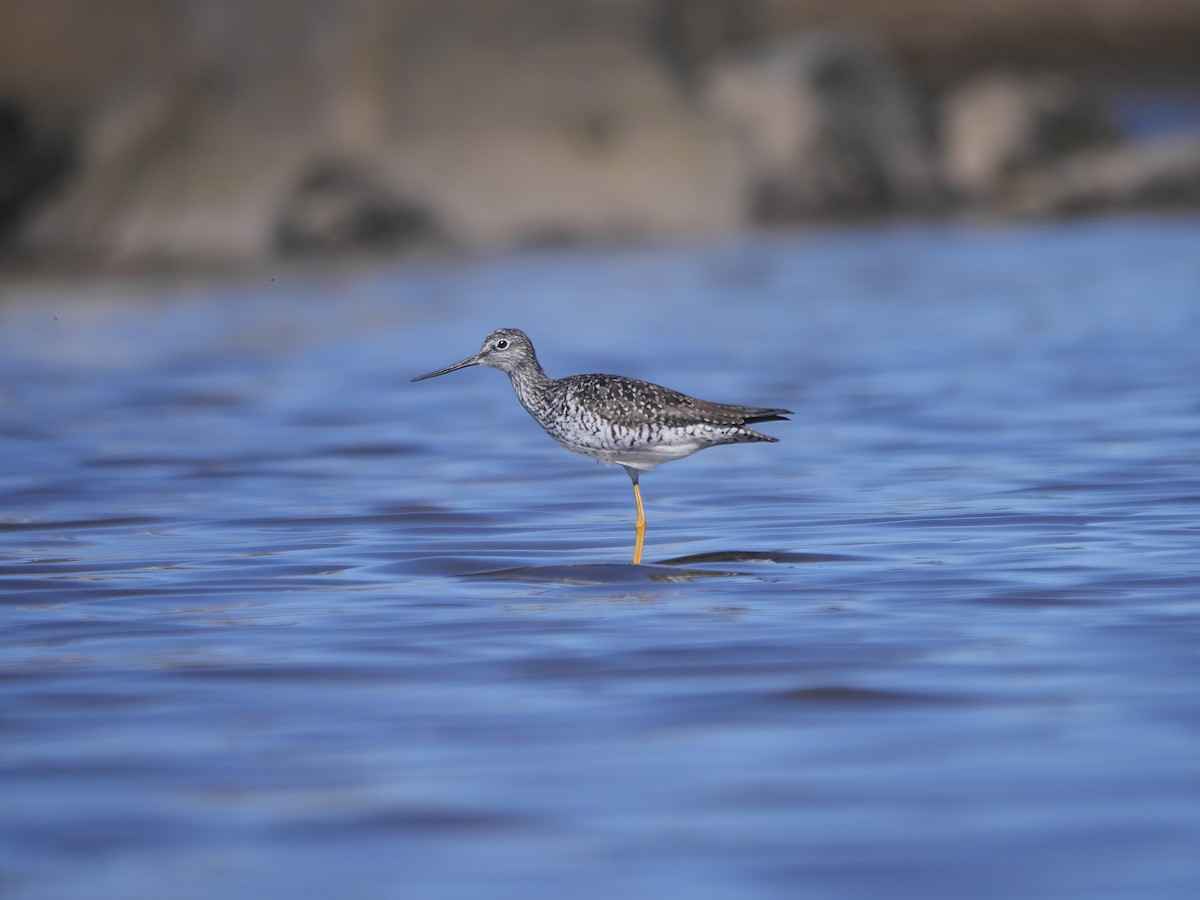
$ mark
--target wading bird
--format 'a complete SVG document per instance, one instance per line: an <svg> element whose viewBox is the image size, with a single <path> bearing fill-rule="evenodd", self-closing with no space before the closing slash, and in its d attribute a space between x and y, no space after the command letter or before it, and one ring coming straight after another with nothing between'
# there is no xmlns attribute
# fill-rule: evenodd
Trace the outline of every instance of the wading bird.
<svg viewBox="0 0 1200 900"><path fill-rule="evenodd" d="M489 334L478 353L448 367L416 377L414 383L478 364L508 373L518 401L542 428L564 448L608 464L619 463L631 477L637 513L634 564L641 562L646 522L638 479L641 472L716 445L750 442L778 442L777 438L759 432L747 426L762 422L785 420L791 410L720 404L701 400L652 383L626 377L603 374L579 374L551 380L539 364L532 342L522 331L505 327Z"/></svg>

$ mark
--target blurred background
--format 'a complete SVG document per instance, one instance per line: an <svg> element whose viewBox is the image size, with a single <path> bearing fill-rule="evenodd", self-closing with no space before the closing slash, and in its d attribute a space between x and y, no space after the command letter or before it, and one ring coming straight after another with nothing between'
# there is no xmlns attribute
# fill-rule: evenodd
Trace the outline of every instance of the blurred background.
<svg viewBox="0 0 1200 900"><path fill-rule="evenodd" d="M912 0L493 0L351 0L335 3L288 0L11 0L0 7L0 261L11 266L131 266L254 262L284 254L486 248L603 241L684 240L746 229L860 217L981 212L1023 216L1200 204L1200 5L1182 0Z"/></svg>

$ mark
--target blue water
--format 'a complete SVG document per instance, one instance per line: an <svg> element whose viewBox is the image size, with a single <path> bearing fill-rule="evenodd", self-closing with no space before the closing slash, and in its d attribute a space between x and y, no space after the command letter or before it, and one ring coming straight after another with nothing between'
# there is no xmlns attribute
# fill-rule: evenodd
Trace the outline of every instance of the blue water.
<svg viewBox="0 0 1200 900"><path fill-rule="evenodd" d="M1133 219L1041 225L904 227L772 235L702 246L525 253L475 261L292 267L204 278L10 279L0 307L0 892L7 898L315 897L528 898L1195 898L1200 892L1200 219ZM526 329L551 375L601 370L644 378L717 401L792 407L795 420L763 426L782 442L715 448L642 478L649 522L644 567L631 566L633 505L626 474L561 450L525 416L501 373L474 368L413 385L409 378L469 355L494 326Z"/></svg>

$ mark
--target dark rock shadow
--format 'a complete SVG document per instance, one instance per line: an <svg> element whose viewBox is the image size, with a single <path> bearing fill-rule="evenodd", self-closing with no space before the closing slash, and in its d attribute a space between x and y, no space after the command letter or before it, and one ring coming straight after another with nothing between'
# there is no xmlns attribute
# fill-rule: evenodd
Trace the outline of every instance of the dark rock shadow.
<svg viewBox="0 0 1200 900"><path fill-rule="evenodd" d="M489 571L465 573L461 576L491 580L574 585L597 584L643 584L647 582L677 583L706 578L733 577L754 577L754 572L693 567L698 565L736 563L789 565L852 560L853 557L830 554L801 553L774 551L716 551L637 565L629 563L599 563L518 567Z"/></svg>
<svg viewBox="0 0 1200 900"><path fill-rule="evenodd" d="M690 555L663 560L657 565L668 566L695 565L710 563L752 563L797 564L848 561L855 557L835 554L805 553L774 551L729 550Z"/></svg>
<svg viewBox="0 0 1200 900"><path fill-rule="evenodd" d="M554 565L521 567L481 572L469 573L461 577L490 580L569 585L634 585L650 583L681 583L703 578L745 576L751 573L697 569L687 569L661 564L610 563L605 564Z"/></svg>

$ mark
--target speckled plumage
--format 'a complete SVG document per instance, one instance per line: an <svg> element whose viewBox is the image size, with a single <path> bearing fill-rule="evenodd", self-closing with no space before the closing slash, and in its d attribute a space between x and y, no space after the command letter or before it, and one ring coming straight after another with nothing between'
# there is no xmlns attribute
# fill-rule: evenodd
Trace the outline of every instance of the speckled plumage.
<svg viewBox="0 0 1200 900"><path fill-rule="evenodd" d="M551 380L544 374L530 339L518 329L499 329L488 336L479 354L441 371L419 377L427 378L470 365L486 365L508 373L519 402L549 435L568 449L606 463L618 463L635 470L646 470L712 446L733 443L779 440L747 426L753 423L783 419L791 411L775 408L764 408L711 403L649 382L608 374L582 374Z"/></svg>
<svg viewBox="0 0 1200 900"><path fill-rule="evenodd" d="M552 380L545 375L529 338L521 330L504 328L490 334L477 354L446 368L412 379L423 380L477 364L502 370L508 374L519 402L542 428L565 448L609 464L621 464L632 479L638 507L638 537L633 560L639 563L645 524L637 478L640 472L713 446L747 442L774 442L778 439L748 427L756 423L785 419L790 410L721 404L705 401L646 381L605 374L582 374Z"/></svg>

